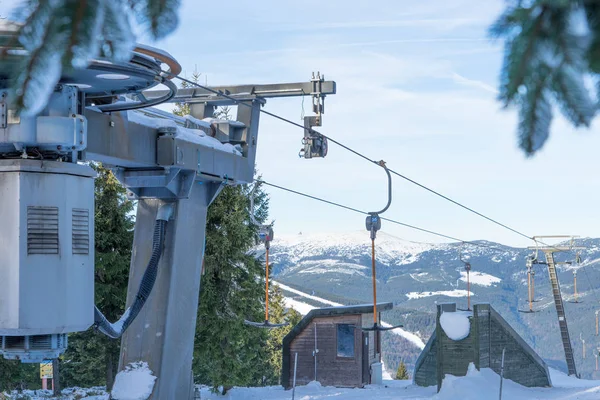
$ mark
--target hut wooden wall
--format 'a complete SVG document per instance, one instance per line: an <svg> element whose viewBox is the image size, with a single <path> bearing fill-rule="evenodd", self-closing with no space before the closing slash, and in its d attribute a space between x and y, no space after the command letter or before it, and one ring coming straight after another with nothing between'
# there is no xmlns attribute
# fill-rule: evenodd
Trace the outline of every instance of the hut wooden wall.
<svg viewBox="0 0 600 400"><path fill-rule="evenodd" d="M354 342L354 355L353 359L337 357L337 324L352 324L359 328L362 323L361 315L345 315L341 316L329 316L317 317L290 343L290 378L289 385L291 386L293 380L294 354L298 352L298 361L296 385L305 385L314 379L314 359L312 355L314 348L314 334L315 324L317 324L318 353L317 362L317 379L323 386L356 387L362 385L362 333L361 329L355 329ZM369 344L374 343L370 339Z"/></svg>

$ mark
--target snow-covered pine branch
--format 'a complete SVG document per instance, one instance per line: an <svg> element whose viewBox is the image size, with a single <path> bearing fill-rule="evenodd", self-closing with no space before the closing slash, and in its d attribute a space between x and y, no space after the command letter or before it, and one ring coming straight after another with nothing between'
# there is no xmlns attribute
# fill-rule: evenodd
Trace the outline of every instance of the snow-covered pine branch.
<svg viewBox="0 0 600 400"><path fill-rule="evenodd" d="M12 86L18 110L30 114L36 114L43 108L63 72L72 69L85 68L92 59L103 57L116 62L128 61L136 39L130 24L135 21L144 27L154 39L159 39L171 33L177 27L180 0L24 0L15 15L24 22L18 33L18 41L26 52L21 68L15 69Z"/></svg>

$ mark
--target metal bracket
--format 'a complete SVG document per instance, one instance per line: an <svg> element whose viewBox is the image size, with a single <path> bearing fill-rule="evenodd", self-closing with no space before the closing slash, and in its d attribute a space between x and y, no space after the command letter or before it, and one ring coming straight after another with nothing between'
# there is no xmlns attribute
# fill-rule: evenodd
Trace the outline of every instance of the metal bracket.
<svg viewBox="0 0 600 400"><path fill-rule="evenodd" d="M128 190L127 196L132 199L155 198L166 200L172 200L185 199L189 198L192 186L194 183L196 174L195 171L186 170L178 168L170 168L154 170L126 170L118 168L114 172L117 178L125 185Z"/></svg>
<svg viewBox="0 0 600 400"><path fill-rule="evenodd" d="M321 126L320 118L324 111L324 105L325 95L322 91L323 83L325 82L324 75L321 75L318 71L315 77L314 71L311 78L312 89L311 93L313 106L313 113L317 114L318 122L318 126Z"/></svg>

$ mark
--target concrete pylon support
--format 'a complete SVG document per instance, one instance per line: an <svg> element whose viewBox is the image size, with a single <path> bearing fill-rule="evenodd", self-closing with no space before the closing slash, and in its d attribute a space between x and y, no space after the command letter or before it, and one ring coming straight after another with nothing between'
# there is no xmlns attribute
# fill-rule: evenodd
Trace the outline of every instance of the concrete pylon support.
<svg viewBox="0 0 600 400"><path fill-rule="evenodd" d="M151 400L170 399L184 400L193 399L193 379L191 371L202 263L204 252L207 208L223 186L216 183L201 182L193 185L189 199L177 200L173 218L167 225L163 254L159 263L157 279L152 292L139 315L124 334L121 343L120 370L130 363L144 360L157 378ZM151 254L152 241L155 219L161 200L153 199L141 199L138 203L132 258L127 297L127 307L133 303L142 277Z"/></svg>

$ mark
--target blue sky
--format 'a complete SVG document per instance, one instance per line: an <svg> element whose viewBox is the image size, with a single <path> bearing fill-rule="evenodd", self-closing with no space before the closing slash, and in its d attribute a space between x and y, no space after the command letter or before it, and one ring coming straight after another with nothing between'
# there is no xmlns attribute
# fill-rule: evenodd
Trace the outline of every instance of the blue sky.
<svg viewBox="0 0 600 400"><path fill-rule="evenodd" d="M183 1L179 30L157 45L175 55L189 76L196 66L210 85L296 81L308 80L312 71L320 71L337 82L338 94L327 98L322 132L375 159L384 159L390 167L528 234L574 234L599 237L598 178L599 121L590 129L574 130L560 117L553 123L551 140L539 154L529 159L516 147L516 112L503 110L495 99L503 47L489 39L485 30L503 8L503 1L373 1L369 2L325 1L198 2ZM332 144L326 159L298 159L302 130L262 115L257 165L265 180L362 209L376 210L385 203L385 176L380 169ZM485 239L523 247L532 243L401 180L394 179L394 201L385 216L468 240ZM271 215L276 221L276 233L331 232L364 229L364 217L274 189L267 189L271 196ZM302 99L270 99L266 109L300 122ZM383 230L409 240L438 242L436 237L384 222ZM311 101L307 97L304 106L308 113Z"/></svg>
<svg viewBox="0 0 600 400"><path fill-rule="evenodd" d="M502 0L470 1L459 0L383 1L253 1L232 0L225 3L183 0L179 27L170 37L153 44L168 51L180 61L188 78L196 67L209 85L306 81L318 70L337 82L338 94L327 98L322 132L375 159L384 159L390 167L527 234L574 234L597 237L600 224L597 151L600 147L600 121L588 129L574 130L560 117L553 122L551 140L539 154L529 159L517 148L515 110L503 110L495 99L503 47L488 38L486 29L503 8ZM257 163L264 180L366 210L380 209L386 200L385 176L380 169L332 144L326 159L298 159L302 130L262 115ZM522 247L532 243L395 177L394 200L387 217L468 240L485 239ZM271 196L271 217L276 220L276 235L303 232L337 232L364 229L364 217L274 189L267 189ZM265 109L300 122L302 98L269 100ZM383 230L408 240L437 242L443 239L384 222ZM310 98L303 102L308 114Z"/></svg>

